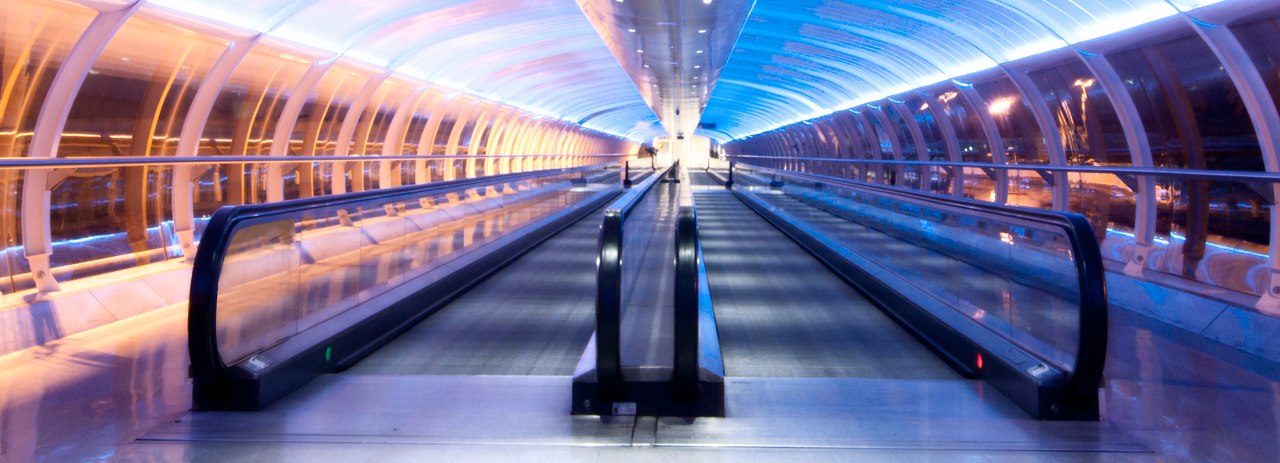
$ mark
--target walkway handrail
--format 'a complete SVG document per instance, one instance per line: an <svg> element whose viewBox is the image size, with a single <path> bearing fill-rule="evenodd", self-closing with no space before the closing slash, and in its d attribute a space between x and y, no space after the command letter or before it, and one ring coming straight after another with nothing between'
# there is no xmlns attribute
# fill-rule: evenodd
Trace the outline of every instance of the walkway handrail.
<svg viewBox="0 0 1280 463"><path fill-rule="evenodd" d="M687 394L696 392L698 387L699 352L699 311L700 307L699 278L699 263L701 259L697 225L696 209L691 205L681 205L678 214L676 231L676 250L674 340L674 351L673 386L675 390Z"/></svg>
<svg viewBox="0 0 1280 463"><path fill-rule="evenodd" d="M693 200L692 188L681 188L679 196L675 244L675 255L674 341L673 388L679 395L692 396L698 392L701 351L700 326L702 291L708 288L701 288L700 282L705 276L699 237L696 206ZM677 174L683 182L689 183L687 171L681 171Z"/></svg>
<svg viewBox="0 0 1280 463"><path fill-rule="evenodd" d="M880 196L900 199L962 211L975 216L1042 224L1061 229L1069 239L1079 292L1077 350L1072 371L1067 380L1066 390L1068 405L1096 403L1098 389L1104 369L1107 345L1108 307L1104 269L1100 249L1091 225L1085 217L1075 213L996 205L979 201L927 193L821 175L803 173L753 166L757 171L855 190L871 191Z"/></svg>
<svg viewBox="0 0 1280 463"><path fill-rule="evenodd" d="M1115 166L1057 165L1024 163L1020 164L1004 164L969 162L834 158L810 157L782 157L751 155L728 155L729 161L765 168L771 168L754 161L780 162L797 161L808 163L818 163L859 164L990 169L1010 171L1030 171L1076 173L1089 173L1213 179L1223 181L1249 181L1280 182L1280 173L1270 172L1208 170L1200 169Z"/></svg>
<svg viewBox="0 0 1280 463"><path fill-rule="evenodd" d="M0 170L33 169L50 169L174 165L241 164L339 163L358 162L457 160L513 159L544 158L572 158L576 159L591 158L618 160L630 158L635 155L623 154L525 154L521 155L435 155L426 156L406 155L376 156L227 156L223 155L182 157L170 156L128 156L49 158L0 158Z"/></svg>
<svg viewBox="0 0 1280 463"><path fill-rule="evenodd" d="M394 200L398 197L415 198L440 195L462 191L472 188L528 179L592 171L599 165L490 176L328 196L298 199L273 203L222 207L213 214L200 242L193 266L189 296L188 345L192 367L191 372L197 397L223 397L229 390L232 380L230 369L220 351L218 339L218 310L219 280L235 234L244 225L267 223L311 210L340 208L346 205L356 205L373 200ZM196 408L203 407L198 398ZM259 346L258 351L271 346Z"/></svg>
<svg viewBox="0 0 1280 463"><path fill-rule="evenodd" d="M653 186L661 181L671 169L678 169L678 162L655 175L651 175L629 190L605 208L598 243L598 255L596 309L596 375L600 389L606 391L619 391L623 384L621 354L621 327L623 292L623 241L624 225L628 216Z"/></svg>

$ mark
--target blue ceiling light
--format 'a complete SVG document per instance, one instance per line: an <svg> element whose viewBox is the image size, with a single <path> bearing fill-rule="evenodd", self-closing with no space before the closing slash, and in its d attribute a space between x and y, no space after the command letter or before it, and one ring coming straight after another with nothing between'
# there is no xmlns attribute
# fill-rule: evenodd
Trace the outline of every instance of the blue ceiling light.
<svg viewBox="0 0 1280 463"><path fill-rule="evenodd" d="M1077 0L1070 2L1043 0L1006 0L983 2L960 0L758 0L704 110L702 122L715 122L720 132L704 134L723 142L765 132L990 68L1002 63L1045 52L1127 29L1219 0Z"/></svg>

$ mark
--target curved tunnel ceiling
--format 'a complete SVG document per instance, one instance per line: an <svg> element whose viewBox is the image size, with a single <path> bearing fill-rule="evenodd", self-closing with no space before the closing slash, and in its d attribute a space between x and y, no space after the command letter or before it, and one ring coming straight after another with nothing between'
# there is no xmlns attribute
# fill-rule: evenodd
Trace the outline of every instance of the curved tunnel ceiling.
<svg viewBox="0 0 1280 463"><path fill-rule="evenodd" d="M1208 4L1217 0L988 0L758 0L702 114L702 124L715 124L716 129L699 132L720 141L741 138L813 118L937 82L994 67L999 64L1096 38Z"/></svg>
<svg viewBox="0 0 1280 463"><path fill-rule="evenodd" d="M701 122L699 133L723 142L763 132L1036 54L1066 47L1218 1L1208 0L384 0L144 0L148 2L393 69L404 74L612 134L642 141L669 131L687 133Z"/></svg>
<svg viewBox="0 0 1280 463"><path fill-rule="evenodd" d="M450 87L537 113L557 117L596 130L641 141L662 134L657 118L574 0L388 0L370 1L332 0L148 0L152 4L237 26L388 68L431 83Z"/></svg>

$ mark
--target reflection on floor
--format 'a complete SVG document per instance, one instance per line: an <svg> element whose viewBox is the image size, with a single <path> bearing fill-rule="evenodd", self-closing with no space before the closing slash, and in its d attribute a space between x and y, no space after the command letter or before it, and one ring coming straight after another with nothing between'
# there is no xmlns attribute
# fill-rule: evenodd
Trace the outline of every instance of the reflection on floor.
<svg viewBox="0 0 1280 463"><path fill-rule="evenodd" d="M302 461L314 452L316 443L361 444L366 459L377 461L406 457L403 446L430 452L446 447L470 446L474 452L463 457L469 461L502 454L507 446L559 447L561 453L572 455L571 448L598 447L612 450L598 455L606 460L629 459L636 447L714 448L721 449L766 448L829 449L842 460L859 458L864 451L893 450L906 455L939 453L959 458L1012 453L1027 459L1055 460L1087 454L1125 458L1149 454L1143 445L1112 431L1106 423L1043 422L1027 418L1015 404L975 382L911 380L737 378L727 382L729 417L691 420L647 417L583 417L565 413L570 400L570 378L541 376L422 376L330 375L260 413L229 412L188 414L122 448L117 457L142 461L223 459L262 461Z"/></svg>

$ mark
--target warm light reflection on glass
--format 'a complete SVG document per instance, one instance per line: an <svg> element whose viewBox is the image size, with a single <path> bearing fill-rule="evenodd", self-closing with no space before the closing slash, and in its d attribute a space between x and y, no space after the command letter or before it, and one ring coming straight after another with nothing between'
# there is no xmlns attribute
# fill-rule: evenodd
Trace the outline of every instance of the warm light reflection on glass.
<svg viewBox="0 0 1280 463"><path fill-rule="evenodd" d="M1005 115L1009 111L1016 100L1011 97L1006 97L993 100L988 106L989 113L995 116L1000 116Z"/></svg>

